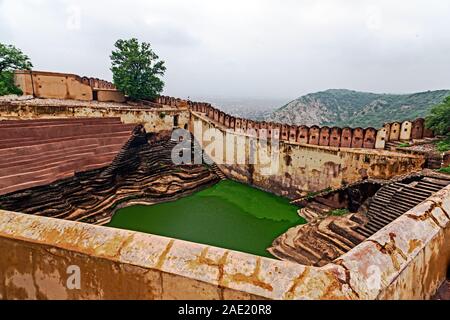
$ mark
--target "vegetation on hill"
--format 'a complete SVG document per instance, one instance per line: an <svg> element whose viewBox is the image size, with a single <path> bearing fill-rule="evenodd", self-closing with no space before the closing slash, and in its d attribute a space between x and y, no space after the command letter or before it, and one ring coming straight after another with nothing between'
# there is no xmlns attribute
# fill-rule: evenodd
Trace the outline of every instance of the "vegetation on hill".
<svg viewBox="0 0 450 320"><path fill-rule="evenodd" d="M144 99L153 100L163 91L164 83L161 79L166 69L163 62L153 51L150 44L145 42L140 43L136 38L126 40L119 39L115 42L115 49L110 56L112 65L111 70L113 74L113 81L116 87L132 99Z"/></svg>
<svg viewBox="0 0 450 320"><path fill-rule="evenodd" d="M268 117L268 120L295 124L339 126L366 127L381 127L385 122L400 121L421 117L425 117L433 106L442 102L444 98L450 95L450 90L429 91L425 92L409 94L379 94L355 91L343 89L331 89L325 91L309 94L294 100L277 110L272 115Z"/></svg>
<svg viewBox="0 0 450 320"><path fill-rule="evenodd" d="M439 171L439 172L447 174L450 174L450 166L446 166L448 167L443 167L437 170Z"/></svg>
<svg viewBox="0 0 450 320"><path fill-rule="evenodd" d="M21 90L14 85L14 76L13 71L17 69L22 70L30 70L33 66L28 56L24 54L21 50L11 45L7 45L0 43L0 95L15 94L22 94Z"/></svg>
<svg viewBox="0 0 450 320"><path fill-rule="evenodd" d="M445 152L450 150L450 96L448 96L443 102L432 107L430 111L425 120L425 126L433 130L435 134L446 135L446 136L443 140L436 142L436 149L440 152ZM444 170L449 170L449 168L444 168Z"/></svg>
<svg viewBox="0 0 450 320"><path fill-rule="evenodd" d="M443 140L439 141L436 143L437 149L438 151L443 152L450 151L450 134Z"/></svg>
<svg viewBox="0 0 450 320"><path fill-rule="evenodd" d="M450 96L448 96L442 103L438 104L431 108L430 113L427 115L425 124L428 128L432 129L435 133L443 135L449 132L450 124Z"/></svg>

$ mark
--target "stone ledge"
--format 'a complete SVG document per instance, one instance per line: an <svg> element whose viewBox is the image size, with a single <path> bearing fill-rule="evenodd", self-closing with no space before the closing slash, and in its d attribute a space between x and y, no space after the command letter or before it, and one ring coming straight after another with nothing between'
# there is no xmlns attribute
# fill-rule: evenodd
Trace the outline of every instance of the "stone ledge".
<svg viewBox="0 0 450 320"><path fill-rule="evenodd" d="M6 241L13 242L27 253L30 246L55 248L62 257L62 263L75 253L89 260L105 261L117 266L121 279L127 276L127 270L137 267L154 275L150 284L156 291L161 290L163 298L219 298L318 299L423 299L431 297L445 278L445 274L450 260L450 249L448 245L450 234L450 186L443 189L384 228L332 263L320 268L306 266L200 244L154 235L38 216L0 210L0 244ZM123 280L114 285L115 276L108 280L108 286L123 290ZM196 296L194 287L201 291L202 295ZM6 263L8 269L11 274L11 265ZM94 272L92 277L101 277ZM135 279L140 275L130 274ZM5 269L0 274L7 274Z"/></svg>
<svg viewBox="0 0 450 320"><path fill-rule="evenodd" d="M146 269L179 276L183 278L209 284L216 288L229 289L254 296L272 299L345 299L354 298L349 288L342 284L344 274L336 268L332 271L285 262L220 248L138 232L117 229L64 220L23 214L0 210L0 239L5 238L40 245L53 247L127 265L139 266ZM179 289L183 289L181 281Z"/></svg>
<svg viewBox="0 0 450 320"><path fill-rule="evenodd" d="M447 186L385 227L345 254L334 262L345 267L348 272L352 287L361 294L360 298L369 299L427 299L431 297L445 278L450 258L450 247L448 243L450 239L450 186ZM382 283L377 284L377 276Z"/></svg>
<svg viewBox="0 0 450 320"><path fill-rule="evenodd" d="M332 152L336 154L345 153L352 153L364 155L372 155L388 157L404 158L415 159L420 159L425 157L420 154L415 154L405 153L381 149L354 148L346 147L340 147L324 146L301 143L292 141L283 140L279 139L280 144L296 146L299 146L305 149L316 150L323 150ZM244 136L250 138L255 137L247 133L229 128L209 118L205 115L199 112L195 111L190 111L194 116L227 134L233 134L237 136Z"/></svg>

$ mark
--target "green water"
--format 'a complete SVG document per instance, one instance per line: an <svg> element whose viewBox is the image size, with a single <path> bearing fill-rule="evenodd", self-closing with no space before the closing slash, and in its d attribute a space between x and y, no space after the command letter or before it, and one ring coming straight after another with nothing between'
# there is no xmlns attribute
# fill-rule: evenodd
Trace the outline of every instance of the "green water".
<svg viewBox="0 0 450 320"><path fill-rule="evenodd" d="M156 234L250 253L262 256L272 257L266 250L275 238L294 225L305 223L305 220L297 215L297 207L290 204L288 200L243 184L228 180L224 180L209 188L175 201L147 206L139 205L129 207L118 210L108 226Z"/></svg>

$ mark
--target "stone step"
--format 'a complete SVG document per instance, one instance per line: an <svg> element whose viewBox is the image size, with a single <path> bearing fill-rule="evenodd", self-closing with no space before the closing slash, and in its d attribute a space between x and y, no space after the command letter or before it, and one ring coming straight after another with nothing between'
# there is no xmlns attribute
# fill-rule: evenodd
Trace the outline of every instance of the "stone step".
<svg viewBox="0 0 450 320"><path fill-rule="evenodd" d="M299 216L305 218L308 222L318 218L320 215L316 212L310 209L310 208L305 207L300 209L297 212Z"/></svg>
<svg viewBox="0 0 450 320"><path fill-rule="evenodd" d="M363 227L359 227L355 230L367 238L371 236L374 233L370 231L369 231Z"/></svg>
<svg viewBox="0 0 450 320"><path fill-rule="evenodd" d="M37 153L38 152L54 151L60 149L64 146L69 147L79 145L100 143L110 143L114 141L121 141L121 143L125 143L128 139L131 132L125 131L111 134L98 135L94 136L89 135L83 136L52 139L37 141L28 145L20 146L9 146L11 147L0 146L0 162L6 161L4 157L13 156L17 156Z"/></svg>

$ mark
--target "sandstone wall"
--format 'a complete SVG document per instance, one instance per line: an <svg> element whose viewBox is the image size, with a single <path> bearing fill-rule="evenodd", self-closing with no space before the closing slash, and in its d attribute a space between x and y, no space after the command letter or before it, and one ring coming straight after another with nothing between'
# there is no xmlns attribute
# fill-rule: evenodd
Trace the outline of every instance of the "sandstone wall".
<svg viewBox="0 0 450 320"><path fill-rule="evenodd" d="M126 101L125 97L122 92L112 89L95 89L95 91L94 91L97 96L97 101L104 102L117 102L122 103Z"/></svg>
<svg viewBox="0 0 450 320"><path fill-rule="evenodd" d="M348 276L355 291L364 292L364 298L375 299L430 299L448 275L448 271L450 267L450 248L448 244L450 240L450 186L447 186L396 220L338 259L333 262L342 266L348 271ZM377 279L381 279L382 283L380 286Z"/></svg>
<svg viewBox="0 0 450 320"><path fill-rule="evenodd" d="M311 267L154 235L32 215L28 215L0 210L0 251L6 253L0 260L0 298L5 299L261 299L429 299L443 281L450 262L450 186L445 188L330 264L322 267ZM80 289L68 289L67 282L72 274L67 271L71 265L80 269Z"/></svg>
<svg viewBox="0 0 450 320"><path fill-rule="evenodd" d="M384 127L378 130L374 128L350 128L346 127L342 128L336 127L300 126L261 121L254 121L231 116L218 110L207 103L202 103L187 101L191 110L192 111L205 114L209 118L218 123L226 128L241 132L245 132L249 129L255 129L257 133L258 131L265 128L270 136L273 129L279 129L280 133L279 139L283 141L287 141L313 145L351 148L380 149L384 149L387 141L419 139L433 136L433 132L425 128L424 123L424 119L420 118L413 121L414 122L407 121L385 124ZM161 99L171 105L176 105L178 99L167 97Z"/></svg>
<svg viewBox="0 0 450 320"><path fill-rule="evenodd" d="M277 157L278 165L274 174L266 175L267 166L264 161L251 164L249 159L252 136L221 126L200 113L192 112L192 122L201 125L203 132L211 128L217 128L223 135L223 140L234 139L238 142L238 137L246 137L243 141L239 143L234 151L234 164L228 164L226 156L223 163L217 163L221 170L230 178L250 184L271 192L291 198L295 198L312 191L317 191L329 188L338 188L344 185L360 181L367 178L380 179L389 179L393 177L421 170L425 161L424 156L399 153L374 149L333 147L316 145L307 145L293 141L281 141ZM245 150L245 164L237 164L237 149ZM201 141L203 148L208 152L209 141ZM364 144L364 139L362 135L358 143ZM225 143L222 154L227 155ZM259 145L256 145L256 153L259 153ZM210 153L209 156L214 159L216 155Z"/></svg>
<svg viewBox="0 0 450 320"><path fill-rule="evenodd" d="M188 128L189 122L189 109L177 109L169 107L154 108L146 107L135 107L119 104L97 103L85 103L81 102L73 103L48 102L44 101L42 105L36 99L29 102L0 102L0 120L52 119L59 118L106 117L119 117L123 123L143 123L147 132L155 132L172 130L174 126L174 118L177 117L178 127L183 128Z"/></svg>
<svg viewBox="0 0 450 320"><path fill-rule="evenodd" d="M87 101L98 100L97 96L100 94L100 101L110 101L121 102L125 101L125 97L120 91L116 90L115 86L110 82L96 78L83 77L73 74L39 71L15 71L14 77L16 86L20 88L25 95L31 95L40 98L70 99Z"/></svg>

